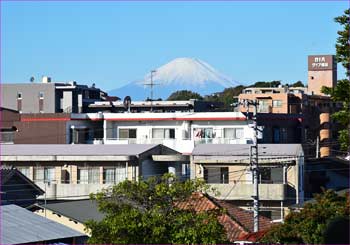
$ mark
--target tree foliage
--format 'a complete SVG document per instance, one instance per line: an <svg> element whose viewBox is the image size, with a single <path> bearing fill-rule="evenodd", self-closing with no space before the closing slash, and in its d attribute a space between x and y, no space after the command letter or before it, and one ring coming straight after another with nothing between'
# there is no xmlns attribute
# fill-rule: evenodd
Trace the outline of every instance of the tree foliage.
<svg viewBox="0 0 350 245"><path fill-rule="evenodd" d="M349 138L350 130L350 82L347 78L342 80L339 80L335 88L323 87L322 92L326 94L331 95L332 100L336 102L342 102L342 109L332 115L333 118L343 126L343 129L339 131L339 135L338 140L340 144L342 150L347 150L350 144L350 136ZM350 20L349 13L349 9L344 11L344 15L335 18L335 22L336 22L342 25L343 29L338 31L338 35L336 46L336 55L337 61L342 63L342 64L346 70L347 75L350 75L349 69L350 63L350 51L349 30Z"/></svg>
<svg viewBox="0 0 350 245"><path fill-rule="evenodd" d="M269 87L277 87L282 84L280 80L272 80L274 81L267 82L263 81L259 81L255 83L254 84L249 86L250 87L264 88Z"/></svg>
<svg viewBox="0 0 350 245"><path fill-rule="evenodd" d="M343 15L339 16L334 19L336 23L339 23L343 28L344 29L338 31L338 36L336 46L336 53L337 61L342 63L342 64L346 70L347 75L350 76L350 47L349 34L350 28L349 30L350 22L350 10L346 8Z"/></svg>
<svg viewBox="0 0 350 245"><path fill-rule="evenodd" d="M304 85L302 81L298 81L290 85L292 87L304 87Z"/></svg>
<svg viewBox="0 0 350 245"><path fill-rule="evenodd" d="M278 243L287 244L291 243L298 244L302 243L305 244L319 244L325 243L325 239L327 236L327 229L330 223L336 219L341 217L346 219L349 215L349 195L339 196L334 191L328 190L321 194L317 194L315 198L316 202L314 203L307 203L300 212L293 212L286 216L284 223L275 226L262 238L261 242L266 243Z"/></svg>
<svg viewBox="0 0 350 245"><path fill-rule="evenodd" d="M212 244L217 243L222 243L226 241L225 233L223 228L216 218L221 210L214 210L210 212L196 213L192 207L186 210L178 208L176 204L189 198L194 191L205 191L209 188L200 180L190 180L183 182L178 181L173 175L166 174L161 178L152 177L145 181L125 181L111 188L91 196L98 202L99 210L105 214L105 218L101 222L93 221L86 222L86 230L91 232L91 236L88 241L90 244L121 244L119 243L127 244L156 243L160 244L173 243L179 244L200 243Z"/></svg>
<svg viewBox="0 0 350 245"><path fill-rule="evenodd" d="M171 101L180 100L185 100L194 99L203 100L203 97L199 94L191 91L185 90L180 90L175 92L174 92L169 96L167 100Z"/></svg>

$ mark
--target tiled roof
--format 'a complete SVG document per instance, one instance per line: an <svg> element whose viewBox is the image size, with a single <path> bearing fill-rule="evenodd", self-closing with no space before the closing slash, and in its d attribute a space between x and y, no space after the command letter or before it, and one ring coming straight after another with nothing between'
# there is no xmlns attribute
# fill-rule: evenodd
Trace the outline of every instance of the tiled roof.
<svg viewBox="0 0 350 245"><path fill-rule="evenodd" d="M227 211L228 214L239 223L249 232L253 232L254 230L253 216L253 212L245 210L234 205L228 202L220 200L215 200L216 203ZM267 229L271 227L271 220L266 217L262 216L259 216L259 230L263 230Z"/></svg>
<svg viewBox="0 0 350 245"><path fill-rule="evenodd" d="M238 240L239 238L249 234L249 233L253 232L253 213L240 208L232 204L225 201L213 199L201 193L197 192L193 193L189 200L182 202L178 203L177 206L184 209L193 208L197 212L202 212L222 208L226 210L226 213L218 217L219 222L223 225L226 232L228 240L232 242ZM271 225L271 220L267 218L260 216L259 219L260 223L259 228L262 230L268 229Z"/></svg>

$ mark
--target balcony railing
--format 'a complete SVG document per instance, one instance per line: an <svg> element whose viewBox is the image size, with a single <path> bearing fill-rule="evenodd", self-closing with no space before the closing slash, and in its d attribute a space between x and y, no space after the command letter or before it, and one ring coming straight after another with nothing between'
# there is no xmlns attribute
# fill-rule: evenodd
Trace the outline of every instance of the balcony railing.
<svg viewBox="0 0 350 245"><path fill-rule="evenodd" d="M215 197L219 199L232 200L251 200L254 193L254 184L234 183L228 184L208 184L217 190L219 193L219 195ZM259 200L285 200L286 196L287 184L259 184Z"/></svg>

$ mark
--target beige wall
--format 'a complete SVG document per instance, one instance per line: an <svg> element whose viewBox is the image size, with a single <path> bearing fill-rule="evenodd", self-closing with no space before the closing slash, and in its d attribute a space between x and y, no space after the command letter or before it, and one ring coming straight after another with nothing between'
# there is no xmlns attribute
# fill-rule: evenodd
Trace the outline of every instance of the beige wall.
<svg viewBox="0 0 350 245"><path fill-rule="evenodd" d="M321 91L322 86L333 87L336 85L336 77L333 71L331 70L327 70L323 71L308 71L308 92L317 95L324 95Z"/></svg>
<svg viewBox="0 0 350 245"><path fill-rule="evenodd" d="M262 100L266 100L271 109L271 111L267 111L265 112L278 113L288 113L288 94L286 93L269 93L265 94L240 94L239 97L240 100L245 99L254 100L258 100L258 101ZM282 107L273 107L273 100L281 100L282 105L280 106ZM240 106L240 111L242 112L246 112L247 108ZM254 111L254 108L251 106L249 109L250 113ZM260 97L259 98L259 99L256 98ZM266 98L261 98L264 97Z"/></svg>
<svg viewBox="0 0 350 245"><path fill-rule="evenodd" d="M56 214L53 212L49 210L46 210L46 214L44 209L40 210L38 210L34 212L36 214L49 219L56 222L66 226L89 236L90 234L84 230L85 226L82 223L70 220L70 219L64 216L59 217L58 214Z"/></svg>

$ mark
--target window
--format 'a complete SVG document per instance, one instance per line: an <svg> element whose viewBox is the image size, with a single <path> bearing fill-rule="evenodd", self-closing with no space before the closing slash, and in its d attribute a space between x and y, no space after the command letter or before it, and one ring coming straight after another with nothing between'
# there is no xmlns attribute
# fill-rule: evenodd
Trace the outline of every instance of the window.
<svg viewBox="0 0 350 245"><path fill-rule="evenodd" d="M119 129L119 138L125 139L130 138L136 138L137 133L137 129Z"/></svg>
<svg viewBox="0 0 350 245"><path fill-rule="evenodd" d="M194 131L194 139L198 139L205 138L203 139L213 138L213 129L211 128L195 128Z"/></svg>
<svg viewBox="0 0 350 245"><path fill-rule="evenodd" d="M44 92L39 92L39 112L42 113L44 112Z"/></svg>
<svg viewBox="0 0 350 245"><path fill-rule="evenodd" d="M207 183L211 184L218 183L225 184L229 183L229 168L227 167L223 167L219 168L215 167L207 167L209 168L204 168L204 178L206 182Z"/></svg>
<svg viewBox="0 0 350 245"><path fill-rule="evenodd" d="M80 184L88 184L99 183L100 181L100 171L99 167L93 167L89 168L78 168L78 175L77 182Z"/></svg>
<svg viewBox="0 0 350 245"><path fill-rule="evenodd" d="M126 165L121 163L122 164L119 164L114 167L107 167L103 169L103 183L106 184L115 184L123 181L127 179L127 172Z"/></svg>
<svg viewBox="0 0 350 245"><path fill-rule="evenodd" d="M42 182L47 183L55 181L55 167L35 167L34 174L34 181L37 182Z"/></svg>
<svg viewBox="0 0 350 245"><path fill-rule="evenodd" d="M280 100L273 100L273 107L282 107L282 101Z"/></svg>
<svg viewBox="0 0 350 245"><path fill-rule="evenodd" d="M22 94L23 93L19 92L17 94L17 99L22 99Z"/></svg>
<svg viewBox="0 0 350 245"><path fill-rule="evenodd" d="M30 171L29 167L18 167L17 169L24 175L28 178L31 179L30 172Z"/></svg>
<svg viewBox="0 0 350 245"><path fill-rule="evenodd" d="M244 134L243 128L225 128L224 131L224 138L233 139L238 139L243 138Z"/></svg>
<svg viewBox="0 0 350 245"><path fill-rule="evenodd" d="M277 183L283 183L283 168L270 168L264 167L266 168L260 168L260 183L272 183L270 184Z"/></svg>
<svg viewBox="0 0 350 245"><path fill-rule="evenodd" d="M152 129L152 138L159 139L174 139L175 137L175 129L166 129L160 128L162 129Z"/></svg>

